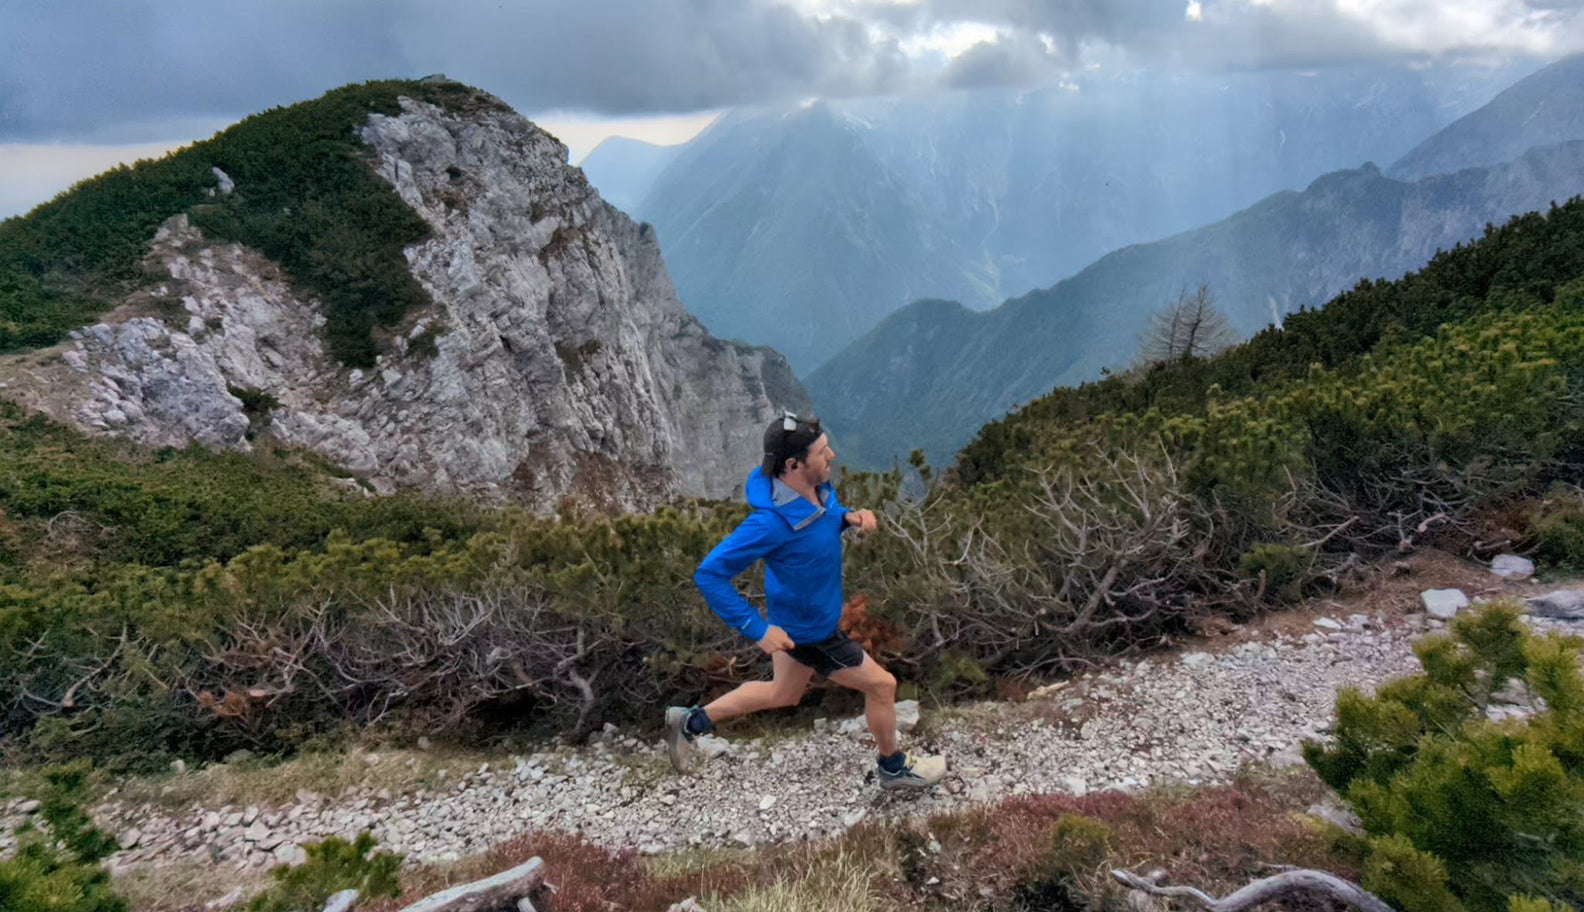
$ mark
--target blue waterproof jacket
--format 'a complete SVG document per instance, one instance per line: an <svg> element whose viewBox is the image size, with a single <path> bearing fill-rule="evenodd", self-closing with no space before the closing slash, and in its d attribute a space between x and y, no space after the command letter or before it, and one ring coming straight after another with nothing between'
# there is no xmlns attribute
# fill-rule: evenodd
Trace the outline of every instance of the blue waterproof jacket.
<svg viewBox="0 0 1584 912"><path fill-rule="evenodd" d="M711 608L742 635L755 642L763 638L770 624L783 628L795 644L818 642L836 633L842 609L842 538L848 509L839 504L834 488L827 482L817 489L823 506L816 506L779 479L770 478L756 467L746 482L746 496L754 511L706 557L693 577ZM758 560L764 559L768 623L734 586L733 579Z"/></svg>

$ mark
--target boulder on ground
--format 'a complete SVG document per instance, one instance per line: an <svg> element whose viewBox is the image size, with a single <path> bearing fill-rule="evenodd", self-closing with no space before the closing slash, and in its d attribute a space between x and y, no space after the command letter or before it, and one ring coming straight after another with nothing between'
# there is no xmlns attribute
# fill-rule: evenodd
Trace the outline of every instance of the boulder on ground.
<svg viewBox="0 0 1584 912"><path fill-rule="evenodd" d="M1529 613L1538 616L1566 620L1584 620L1584 588L1571 590L1559 590L1539 596L1528 598L1527 603Z"/></svg>
<svg viewBox="0 0 1584 912"><path fill-rule="evenodd" d="M1433 589L1424 591L1421 596L1429 616L1445 620L1452 618L1461 610L1470 604L1468 597L1459 589Z"/></svg>
<svg viewBox="0 0 1584 912"><path fill-rule="evenodd" d="M1491 567L1491 572L1504 579L1518 581L1525 580L1534 575L1535 567L1531 561L1521 556L1510 554L1502 554L1493 559Z"/></svg>
<svg viewBox="0 0 1584 912"><path fill-rule="evenodd" d="M904 700L896 703L897 728L900 733L907 733L912 731L920 721L920 703L916 700Z"/></svg>

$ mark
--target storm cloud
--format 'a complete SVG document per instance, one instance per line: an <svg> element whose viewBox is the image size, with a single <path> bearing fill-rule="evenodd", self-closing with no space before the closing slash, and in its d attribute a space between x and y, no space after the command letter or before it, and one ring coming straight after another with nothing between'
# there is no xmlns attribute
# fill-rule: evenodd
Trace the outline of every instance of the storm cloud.
<svg viewBox="0 0 1584 912"><path fill-rule="evenodd" d="M522 110L586 110L610 115L688 111L820 94L851 95L902 89L909 69L896 43L848 17L816 17L764 0L598 0L591 2L500 3L495 0L275 0L243 5L180 0L91 0L65 3L21 0L8 6L0 33L0 140L91 139L125 142L168 134L168 124L190 119L238 117L262 108L308 98L345 82L444 73L494 92Z"/></svg>
<svg viewBox="0 0 1584 912"><path fill-rule="evenodd" d="M10 0L0 26L0 142L78 141L133 142L197 133L196 125L231 120L270 106L309 98L348 81L442 73L490 90L524 112L582 111L611 116L695 111L797 98L888 93L924 87L1038 84L1094 65L1205 70L1316 66L1371 58L1509 54L1551 57L1584 49L1584 7L1576 0L1167 0L586 0L577 4L560 0L261 0L247 5L200 0Z"/></svg>

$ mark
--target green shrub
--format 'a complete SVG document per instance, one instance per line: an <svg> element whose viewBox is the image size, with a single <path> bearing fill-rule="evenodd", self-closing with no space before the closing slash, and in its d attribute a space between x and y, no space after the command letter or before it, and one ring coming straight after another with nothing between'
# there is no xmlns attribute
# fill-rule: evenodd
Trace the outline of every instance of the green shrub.
<svg viewBox="0 0 1584 912"><path fill-rule="evenodd" d="M89 816L82 806L88 769L86 762L44 771L48 785L39 813L45 825L41 828L28 824L18 829L18 847L14 856L0 861L0 908L12 912L127 912L130 904L112 891L110 874L99 864L119 847L111 836L93 827Z"/></svg>
<svg viewBox="0 0 1584 912"><path fill-rule="evenodd" d="M337 527L356 538L382 537L401 542L424 543L435 529L442 540L461 540L484 528L485 513L477 504L420 495L369 498L331 482L339 474L313 454L268 450L250 454L216 453L198 447L150 452L124 441L92 439L0 400L0 515L6 516L17 563L33 558L54 569L84 559L171 567L191 558L227 560L254 545L268 543L287 548L318 548ZM257 407L266 408L271 397L262 392L251 398Z"/></svg>
<svg viewBox="0 0 1584 912"><path fill-rule="evenodd" d="M1302 549L1287 545L1274 543L1260 543L1240 556L1238 564L1240 575L1246 579L1255 580L1263 578L1267 590L1283 601L1295 601L1301 597L1303 588L1308 579L1314 564L1313 557Z"/></svg>
<svg viewBox="0 0 1584 912"><path fill-rule="evenodd" d="M229 386L228 392L241 401L244 413L251 419L263 419L272 411L280 406L280 402L276 397L267 391L254 388Z"/></svg>
<svg viewBox="0 0 1584 912"><path fill-rule="evenodd" d="M422 331L408 342L408 352L411 356L422 359L432 359L439 355L438 338L443 335L446 329L442 323L437 321L430 324Z"/></svg>
<svg viewBox="0 0 1584 912"><path fill-rule="evenodd" d="M1527 517L1528 531L1534 543L1534 556L1536 560L1557 570L1571 572L1584 571L1584 492L1572 487L1558 485L1534 504Z"/></svg>
<svg viewBox="0 0 1584 912"><path fill-rule="evenodd" d="M1106 862L1116 841L1116 830L1104 821L1074 813L1065 813L1058 818L1052 832L1050 847L1020 880L1015 894L1016 908L1074 910L1087 907L1085 887L1094 879L1094 875Z"/></svg>
<svg viewBox="0 0 1584 912"><path fill-rule="evenodd" d="M1102 821L1076 814L1067 814L1059 818L1054 829L1048 867L1055 873L1068 876L1091 873L1104 863L1115 840L1115 832L1111 826Z"/></svg>
<svg viewBox="0 0 1584 912"><path fill-rule="evenodd" d="M1424 673L1388 682L1372 697L1351 689L1339 693L1333 745L1305 744L1305 757L1318 774L1347 798L1364 824L1365 887L1409 912L1504 911L1519 897L1542 899L1570 907L1584 903L1584 680L1579 669L1580 641L1570 637L1530 634L1517 603L1497 603L1453 620L1450 634L1427 637L1416 646ZM1541 708L1525 720L1489 721L1486 711L1514 690L1536 696Z"/></svg>
<svg viewBox="0 0 1584 912"><path fill-rule="evenodd" d="M279 399L267 391L251 388L228 386L228 392L241 401L244 415L248 418L249 426L246 434L247 440L256 440L258 433L268 427L270 420L270 413L280 405Z"/></svg>
<svg viewBox="0 0 1584 912"><path fill-rule="evenodd" d="M476 535L463 542L433 537L409 543L332 534L314 551L258 545L227 561L158 568L102 564L77 575L25 576L0 588L0 720L7 734L21 735L36 759L89 754L116 768L156 768L175 756L218 758L241 748L278 755L324 735L381 720L420 732L463 734L489 724L573 727L642 717L682 688L701 687L702 670L734 647L747 651L705 606L689 578L703 555L743 515L742 508L676 508L653 514L576 522L505 514L498 533ZM326 692L312 682L339 680L356 673L362 686ZM583 701L576 675L595 682L593 703ZM84 681L80 668L99 669Z"/></svg>
<svg viewBox="0 0 1584 912"><path fill-rule="evenodd" d="M250 912L293 912L297 910L322 908L332 895L347 889L357 889L360 901L400 895L398 872L403 860L401 856L383 852L369 854L377 842L369 832L363 832L351 843L339 837L330 837L321 842L304 844L307 861L297 866L279 866L270 871L275 883L269 890L253 898L247 907Z"/></svg>

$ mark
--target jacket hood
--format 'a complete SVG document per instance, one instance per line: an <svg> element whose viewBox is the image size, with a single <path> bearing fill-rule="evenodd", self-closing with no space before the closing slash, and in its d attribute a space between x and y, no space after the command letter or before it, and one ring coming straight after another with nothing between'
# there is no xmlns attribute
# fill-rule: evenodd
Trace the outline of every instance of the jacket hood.
<svg viewBox="0 0 1584 912"><path fill-rule="evenodd" d="M745 492L748 503L756 509L770 510L782 517L794 531L802 529L825 513L826 507L814 505L780 479L768 476L757 466L752 471L745 485ZM818 491L822 502L826 505L831 504L834 488L827 482L819 486Z"/></svg>

